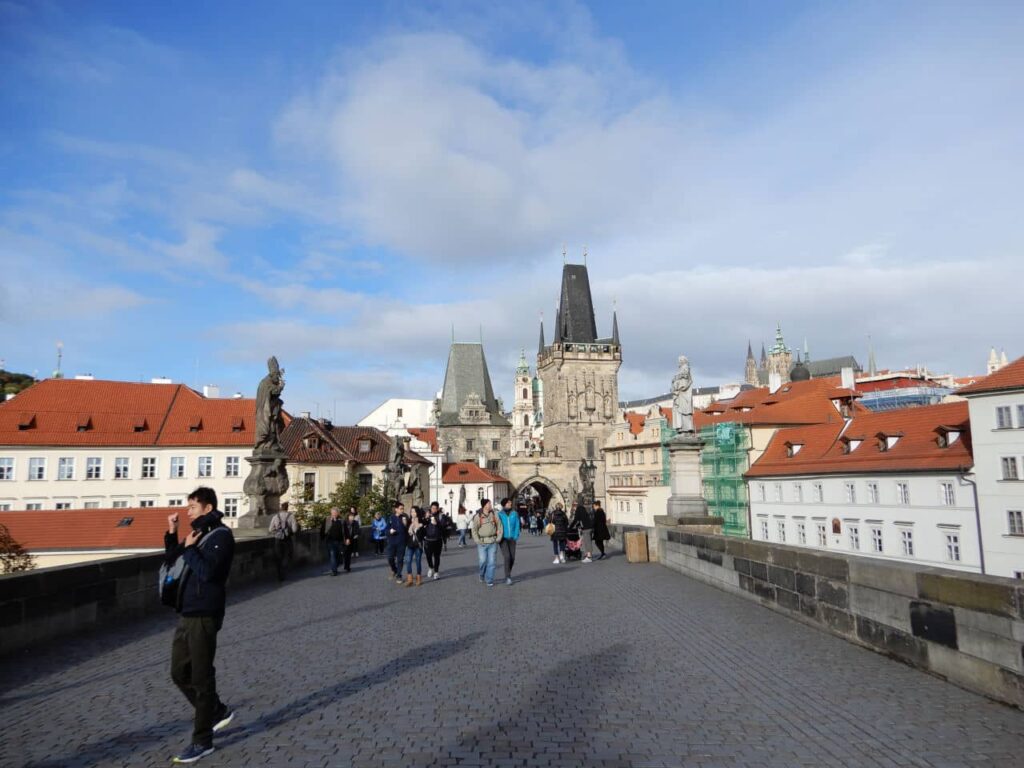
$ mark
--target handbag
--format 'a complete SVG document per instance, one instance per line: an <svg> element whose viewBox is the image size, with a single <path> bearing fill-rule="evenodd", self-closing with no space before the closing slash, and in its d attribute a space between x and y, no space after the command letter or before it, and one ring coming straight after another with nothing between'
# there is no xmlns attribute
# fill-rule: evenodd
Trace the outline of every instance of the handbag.
<svg viewBox="0 0 1024 768"><path fill-rule="evenodd" d="M549 536L553 536L555 532L555 527L554 523L549 523L545 526L544 531L545 535Z"/></svg>

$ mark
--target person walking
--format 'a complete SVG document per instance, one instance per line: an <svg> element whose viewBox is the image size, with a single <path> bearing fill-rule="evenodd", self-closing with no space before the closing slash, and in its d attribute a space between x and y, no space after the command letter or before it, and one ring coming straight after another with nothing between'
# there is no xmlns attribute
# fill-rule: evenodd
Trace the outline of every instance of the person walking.
<svg viewBox="0 0 1024 768"><path fill-rule="evenodd" d="M423 527L420 521L422 510L413 506L413 513L409 519L405 561L407 577L404 586L409 587L415 585L419 587L422 583L422 556L423 552L422 545ZM413 575L413 566L414 562L416 569L415 583Z"/></svg>
<svg viewBox="0 0 1024 768"><path fill-rule="evenodd" d="M360 541L360 528L357 511L354 507L350 507L347 519L343 524L343 561L344 571L347 573L351 572L351 561L354 554L358 554L358 550Z"/></svg>
<svg viewBox="0 0 1024 768"><path fill-rule="evenodd" d="M553 564L565 563L565 555L566 543L569 527L569 521L561 503L558 503L551 514L551 522L548 524L551 530L551 537L553 548L554 557Z"/></svg>
<svg viewBox="0 0 1024 768"><path fill-rule="evenodd" d="M459 531L459 547L466 547L466 539L470 524L470 518L465 507L460 506L456 516L456 520Z"/></svg>
<svg viewBox="0 0 1024 768"><path fill-rule="evenodd" d="M582 563L592 563L593 535L593 528L594 524L592 516L586 506L582 503L578 503L574 509L570 527L579 529L580 537L581 550L583 554Z"/></svg>
<svg viewBox="0 0 1024 768"><path fill-rule="evenodd" d="M278 580L282 582L285 578L286 570L293 556L293 537L298 531L298 524L294 515L286 509L282 509L273 516L268 528L268 533L274 538L274 556Z"/></svg>
<svg viewBox="0 0 1024 768"><path fill-rule="evenodd" d="M405 512L404 504L400 502L395 502L392 513L387 522L387 559L390 570L390 576L398 584L403 583L402 574L408 537L408 529L409 519Z"/></svg>
<svg viewBox="0 0 1024 768"><path fill-rule="evenodd" d="M605 542L611 539L608 523L607 516L599 500L595 500L593 504L593 537L594 543L600 553L598 560L602 560L606 558L605 546Z"/></svg>
<svg viewBox="0 0 1024 768"><path fill-rule="evenodd" d="M447 542L450 536L453 523L450 516L447 511L442 511L440 514L440 520L442 531L442 537L443 551L447 552ZM432 509L438 502L433 502L431 507Z"/></svg>
<svg viewBox="0 0 1024 768"><path fill-rule="evenodd" d="M165 561L169 566L180 558L185 562L179 582L176 608L180 616L172 641L171 654L171 678L194 709L193 731L190 745L173 759L174 763L192 764L213 752L213 735L230 725L236 715L218 696L214 664L218 635L225 616L226 584L233 560L234 540L231 530L223 524L215 490L200 486L189 495L187 513L192 527L183 543L178 539L178 512L168 516L168 531L164 533Z"/></svg>
<svg viewBox="0 0 1024 768"><path fill-rule="evenodd" d="M384 553L387 540L387 522L382 516L380 511L376 511L371 522L372 529L371 534L374 543L375 553L378 557Z"/></svg>
<svg viewBox="0 0 1024 768"><path fill-rule="evenodd" d="M494 572L496 564L496 552L503 535L501 520L496 514L489 499L482 499L481 507L473 516L471 522L472 536L478 547L478 560L480 580L490 587L494 586Z"/></svg>
<svg viewBox="0 0 1024 768"><path fill-rule="evenodd" d="M435 580L439 578L440 561L445 539L445 524L444 517L437 502L432 502L424 524L423 543L428 565L427 579Z"/></svg>
<svg viewBox="0 0 1024 768"><path fill-rule="evenodd" d="M323 534L327 548L330 566L329 574L337 577L344 537L344 522L340 516L340 510L336 507L332 507L323 525Z"/></svg>
<svg viewBox="0 0 1024 768"><path fill-rule="evenodd" d="M512 502L508 497L501 500L502 509L499 513L499 517L502 527L502 536L499 543L499 547L502 555L506 585L511 585L513 581L511 575L515 560L517 543L521 530L521 519L518 511L512 508Z"/></svg>

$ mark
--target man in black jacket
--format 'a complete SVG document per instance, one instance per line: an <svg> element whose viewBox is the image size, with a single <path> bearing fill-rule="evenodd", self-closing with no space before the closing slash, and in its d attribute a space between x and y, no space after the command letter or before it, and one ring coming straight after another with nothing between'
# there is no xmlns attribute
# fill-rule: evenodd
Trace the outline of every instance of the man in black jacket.
<svg viewBox="0 0 1024 768"><path fill-rule="evenodd" d="M357 553L360 539L360 530L357 511L353 506L349 511L347 519L343 524L343 561L344 571L347 573L351 571L351 562L353 553Z"/></svg>
<svg viewBox="0 0 1024 768"><path fill-rule="evenodd" d="M226 597L225 585L233 559L234 539L230 529L222 524L215 490L199 486L188 498L188 514L192 526L183 544L178 539L178 513L170 514L165 539L166 560L169 564L182 557L185 564L178 591L179 622L174 634L171 656L171 678L195 709L192 743L180 754L172 759L176 763L193 763L213 752L213 733L227 727L235 715L220 699L217 692L214 663L218 633L223 623Z"/></svg>
<svg viewBox="0 0 1024 768"><path fill-rule="evenodd" d="M328 552L330 565L330 576L337 576L343 543L345 537L344 528L344 522L340 516L340 511L338 507L331 507L330 516L324 520L323 530Z"/></svg>

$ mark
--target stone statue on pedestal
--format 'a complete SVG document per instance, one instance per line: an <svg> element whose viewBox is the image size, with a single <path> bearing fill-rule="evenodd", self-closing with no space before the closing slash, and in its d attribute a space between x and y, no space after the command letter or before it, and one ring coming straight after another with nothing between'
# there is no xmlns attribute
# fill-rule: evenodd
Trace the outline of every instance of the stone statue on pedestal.
<svg viewBox="0 0 1024 768"><path fill-rule="evenodd" d="M672 426L680 434L694 434L692 383L692 376L687 356L679 356L678 361L678 370L672 381L673 404L672 411L673 421Z"/></svg>
<svg viewBox="0 0 1024 768"><path fill-rule="evenodd" d="M256 396L255 436L254 455L281 453L281 448L279 440L283 425L282 410L283 402L281 397L284 387L284 371L280 368L276 356L268 359L268 373L259 383Z"/></svg>
<svg viewBox="0 0 1024 768"><path fill-rule="evenodd" d="M268 373L260 382L257 388L254 429L254 448L251 456L246 458L251 468L242 488L249 500L249 512L239 518L239 527L261 527L266 524L266 518L280 511L280 497L289 490L289 480L286 467L287 457L280 443L280 435L283 429L282 402L281 395L284 388L284 370L280 368L276 356L268 359Z"/></svg>
<svg viewBox="0 0 1024 768"><path fill-rule="evenodd" d="M594 495L596 466L585 458L582 458L578 471L581 489L577 498L577 502L589 507L594 501Z"/></svg>
<svg viewBox="0 0 1024 768"><path fill-rule="evenodd" d="M406 461L407 439L396 435L392 440L392 446L389 456L388 463L383 473L384 478L385 492L389 502L403 499L403 497L410 496L412 505L423 506L423 493L412 465Z"/></svg>

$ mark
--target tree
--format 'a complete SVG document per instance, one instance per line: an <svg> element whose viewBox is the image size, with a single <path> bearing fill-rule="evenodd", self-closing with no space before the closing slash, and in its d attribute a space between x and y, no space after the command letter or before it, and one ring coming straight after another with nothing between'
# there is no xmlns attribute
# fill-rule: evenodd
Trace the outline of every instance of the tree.
<svg viewBox="0 0 1024 768"><path fill-rule="evenodd" d="M360 515L360 520L362 524L369 524L375 512L380 511L386 518L392 511L388 506L389 501L386 497L385 492L385 486L382 478L378 478L364 495L358 499L358 508Z"/></svg>
<svg viewBox="0 0 1024 768"><path fill-rule="evenodd" d="M34 559L13 537L6 526L0 523L0 573L5 574L31 570L35 566Z"/></svg>
<svg viewBox="0 0 1024 768"><path fill-rule="evenodd" d="M328 496L313 500L304 499L305 488L302 483L295 484L292 489L292 498L298 500L293 503L292 508L300 525L304 528L319 529L328 516L332 507L338 507L344 516L350 508L355 507L359 513L361 523L368 523L374 511L383 510L385 503L382 482L378 481L362 498L359 494L359 478L351 477L337 484Z"/></svg>

